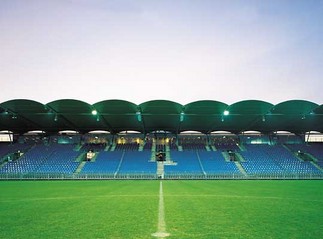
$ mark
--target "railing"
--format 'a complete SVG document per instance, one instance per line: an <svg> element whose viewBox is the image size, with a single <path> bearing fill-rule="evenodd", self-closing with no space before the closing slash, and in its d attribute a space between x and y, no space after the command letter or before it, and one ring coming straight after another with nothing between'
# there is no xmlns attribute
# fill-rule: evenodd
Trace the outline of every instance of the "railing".
<svg viewBox="0 0 323 239"><path fill-rule="evenodd" d="M39 173L17 174L2 174L4 173L0 174L0 180L98 180L103 179L101 180L108 179L157 179L157 176L154 172L153 174L149 173L123 174L119 174L115 175L114 173L100 174L71 174L49 173Z"/></svg>
<svg viewBox="0 0 323 239"><path fill-rule="evenodd" d="M255 174L251 175L235 174L205 174L207 175L199 174L184 174L179 173L175 174L165 174L164 178L167 179L182 179L189 180L187 179L203 180L263 180L281 180L308 179L323 179L323 174Z"/></svg>
<svg viewBox="0 0 323 239"><path fill-rule="evenodd" d="M160 178L154 173L132 173L118 174L116 175L112 173L100 174L71 174L49 173L39 173L17 174L12 174L0 173L0 180L137 180L155 180ZM323 174L255 174L246 176L241 174L207 174L205 175L201 173L175 173L169 174L169 173L164 175L164 179L169 180L293 180L318 179L323 180Z"/></svg>

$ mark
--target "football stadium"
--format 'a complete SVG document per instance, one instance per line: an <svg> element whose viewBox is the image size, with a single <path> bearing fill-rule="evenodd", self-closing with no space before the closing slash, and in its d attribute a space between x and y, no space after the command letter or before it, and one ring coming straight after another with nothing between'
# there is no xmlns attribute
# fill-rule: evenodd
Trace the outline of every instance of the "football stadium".
<svg viewBox="0 0 323 239"><path fill-rule="evenodd" d="M1 177L7 179L136 179L272 179L278 178L303 179L314 179L322 177L323 161L323 119L323 107L312 102L301 100L292 100L273 105L267 102L252 100L238 102L231 105L216 101L197 101L185 105L165 100L148 101L139 105L121 100L105 100L92 105L78 100L57 100L45 105L31 100L11 100L0 104L2 129L8 129L3 135L9 142L1 144Z"/></svg>
<svg viewBox="0 0 323 239"><path fill-rule="evenodd" d="M212 100L192 102L186 105L164 100L147 101L139 105L123 100L105 100L92 105L82 101L69 99L57 100L44 105L36 101L17 99L0 103L1 117L0 171L2 222L5 228L0 232L1 238L39 238L38 231L45 238L161 238L167 237L180 238L298 238L318 238L322 236L321 221L323 202L321 193L323 174L323 128L322 105L303 100L291 100L274 105L265 101L251 100L238 102L230 105Z"/></svg>
<svg viewBox="0 0 323 239"><path fill-rule="evenodd" d="M197 0L27 0L0 0L0 239L150 239L159 238L184 239L323 239L323 106L322 101L323 77L323 1L293 0Z"/></svg>

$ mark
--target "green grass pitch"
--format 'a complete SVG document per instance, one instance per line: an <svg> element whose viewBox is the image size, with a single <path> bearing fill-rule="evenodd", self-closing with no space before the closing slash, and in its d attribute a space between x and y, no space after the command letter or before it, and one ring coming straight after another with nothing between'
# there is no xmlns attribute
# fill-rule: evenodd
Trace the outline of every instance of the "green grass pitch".
<svg viewBox="0 0 323 239"><path fill-rule="evenodd" d="M323 238L323 181L244 181L191 181L162 181L163 187L164 215L166 230L171 235L167 238L241 238L245 239L254 238L260 239L271 238L307 238ZM151 234L158 231L159 215L160 181L123 181L0 181L0 238L121 238L153 238Z"/></svg>

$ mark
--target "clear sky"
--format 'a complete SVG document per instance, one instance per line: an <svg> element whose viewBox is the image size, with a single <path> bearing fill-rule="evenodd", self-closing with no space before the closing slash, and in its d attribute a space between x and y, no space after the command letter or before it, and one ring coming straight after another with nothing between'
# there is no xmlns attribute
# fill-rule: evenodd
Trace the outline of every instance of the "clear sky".
<svg viewBox="0 0 323 239"><path fill-rule="evenodd" d="M92 103L108 99L119 99L128 100L138 104L149 100L165 99L184 104L194 101L207 99L220 101L230 104L241 100L256 99L268 101L275 104L289 99L303 99L323 104L323 1L319 0L262 0L248 1L218 0L51 0L0 0L0 102L20 98L31 99L44 103L59 99L73 98Z"/></svg>

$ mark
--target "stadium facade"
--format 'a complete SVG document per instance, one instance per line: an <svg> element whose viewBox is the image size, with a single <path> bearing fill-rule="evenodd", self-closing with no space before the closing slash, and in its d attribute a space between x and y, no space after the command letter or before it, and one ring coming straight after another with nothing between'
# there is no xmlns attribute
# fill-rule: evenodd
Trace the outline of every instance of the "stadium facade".
<svg viewBox="0 0 323 239"><path fill-rule="evenodd" d="M69 99L53 101L45 105L31 100L18 99L0 103L0 131L9 136L9 142L0 142L0 177L4 179L31 178L62 179L136 179L209 179L298 178L323 179L323 144L320 136L323 131L323 105L303 100L290 100L275 105L260 100L247 100L228 105L222 102L209 100L193 102L186 105L164 100L149 101L138 105L124 100L108 100L99 102L92 105L82 101ZM317 143L309 139L317 135Z"/></svg>

